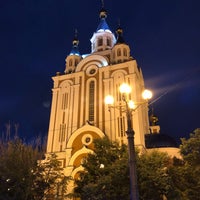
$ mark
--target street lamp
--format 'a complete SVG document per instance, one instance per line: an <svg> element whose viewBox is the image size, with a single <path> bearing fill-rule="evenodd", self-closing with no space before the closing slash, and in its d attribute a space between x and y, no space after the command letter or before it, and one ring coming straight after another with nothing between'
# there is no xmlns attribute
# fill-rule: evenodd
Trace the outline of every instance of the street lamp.
<svg viewBox="0 0 200 200"><path fill-rule="evenodd" d="M152 92L148 90L144 90L144 91L142 94L144 101L135 103L132 101L131 100L129 101L127 97L131 92L131 88L128 84L124 83L121 86L120 84L119 90L122 95L122 100L123 100L125 104L124 107L125 107L124 112L126 112L127 122L127 131L126 131L128 143L129 164L130 176L130 194L131 200L139 200L138 186L137 183L136 163L136 158L134 140L134 133L135 135L132 125L132 111L134 111L142 104L146 103L148 99L150 99L152 96ZM110 95L107 95L105 99L105 103L109 106L109 110L111 107L115 107L116 106L112 106L114 102L114 98ZM119 107L123 106L124 105L120 105Z"/></svg>

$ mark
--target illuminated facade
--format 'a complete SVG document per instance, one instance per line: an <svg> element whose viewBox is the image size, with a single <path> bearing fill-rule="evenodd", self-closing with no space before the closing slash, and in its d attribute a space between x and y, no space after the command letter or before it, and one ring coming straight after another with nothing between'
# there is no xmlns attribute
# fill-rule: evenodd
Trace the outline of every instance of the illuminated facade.
<svg viewBox="0 0 200 200"><path fill-rule="evenodd" d="M117 29L117 38L111 31L106 21L106 12L103 8L100 12L100 22L96 31L91 38L91 53L86 55L80 55L78 48L79 41L76 34L73 43L72 50L66 58L66 66L63 74L58 73L53 77L54 85L52 89L53 93L47 147L47 153L56 153L63 166L66 175L70 175L75 178L77 174L82 169L81 162L84 157L93 150L93 140L96 138L103 138L106 134L111 140L127 144L126 132L127 128L126 121L126 115L121 108L116 107L122 103L121 95L119 92L119 86L124 82L128 83L131 87L132 91L129 98L137 102L142 102L142 93L144 89L144 81L141 69L137 66L137 62L130 54L130 50L129 45L124 42L122 35L123 31L119 26ZM135 144L145 150L145 134L149 132L148 108L147 104L142 104L133 114L133 128L135 132ZM105 97L110 93L114 98L116 108L109 110L104 101Z"/></svg>

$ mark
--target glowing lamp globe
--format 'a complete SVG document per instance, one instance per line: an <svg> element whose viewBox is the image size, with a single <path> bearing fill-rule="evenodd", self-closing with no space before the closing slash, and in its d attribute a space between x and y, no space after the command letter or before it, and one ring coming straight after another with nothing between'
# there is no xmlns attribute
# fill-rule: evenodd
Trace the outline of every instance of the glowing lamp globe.
<svg viewBox="0 0 200 200"><path fill-rule="evenodd" d="M151 91L146 89L146 90L143 91L142 95L143 99L147 100L152 98L152 92Z"/></svg>
<svg viewBox="0 0 200 200"><path fill-rule="evenodd" d="M136 107L135 103L133 102L135 101L130 100L128 103L129 108L131 109L135 109Z"/></svg>
<svg viewBox="0 0 200 200"><path fill-rule="evenodd" d="M105 104L110 105L112 105L114 103L114 99L113 96L109 95L108 94L105 98Z"/></svg>
<svg viewBox="0 0 200 200"><path fill-rule="evenodd" d="M124 83L122 85L121 84L119 88L120 92L120 93L124 94L123 93L129 94L131 92L131 88L128 84Z"/></svg>

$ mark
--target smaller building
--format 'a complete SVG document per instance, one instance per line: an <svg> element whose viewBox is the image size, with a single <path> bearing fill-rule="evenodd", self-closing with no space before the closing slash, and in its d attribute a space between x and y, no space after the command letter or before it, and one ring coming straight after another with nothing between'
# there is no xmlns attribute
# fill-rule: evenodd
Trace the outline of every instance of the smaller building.
<svg viewBox="0 0 200 200"><path fill-rule="evenodd" d="M157 115L156 117L152 112L152 114L149 119L150 119L150 133L146 134L145 135L145 146L147 150L148 151L159 150L157 151L163 152L167 152L170 156L174 157L181 158L180 154L180 150L177 143L174 138L173 138L166 134L161 133L160 131L160 127L161 126L157 125L158 119Z"/></svg>

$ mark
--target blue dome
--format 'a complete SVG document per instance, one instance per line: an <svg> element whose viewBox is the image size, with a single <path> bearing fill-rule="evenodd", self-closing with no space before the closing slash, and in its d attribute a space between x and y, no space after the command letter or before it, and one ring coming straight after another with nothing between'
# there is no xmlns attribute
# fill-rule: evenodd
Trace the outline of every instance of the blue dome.
<svg viewBox="0 0 200 200"><path fill-rule="evenodd" d="M162 134L146 134L145 137L145 145L147 149L150 148L155 148L174 147L178 147L177 142L171 137L167 135L160 133Z"/></svg>
<svg viewBox="0 0 200 200"><path fill-rule="evenodd" d="M116 44L125 44L125 42L122 36L123 32L122 28L119 26L116 31L117 35L117 40Z"/></svg>
<svg viewBox="0 0 200 200"><path fill-rule="evenodd" d="M78 47L79 41L77 37L77 30L75 33L75 36L72 42L73 46L72 47L72 51L71 49L70 55L76 55L80 56L80 53Z"/></svg>
<svg viewBox="0 0 200 200"><path fill-rule="evenodd" d="M97 33L98 31L102 31L109 30L110 32L110 29L105 19L106 18L101 18L101 20L97 28Z"/></svg>
<svg viewBox="0 0 200 200"><path fill-rule="evenodd" d="M70 54L71 55L76 55L80 56L80 53L78 49L78 46L73 46L71 51Z"/></svg>

